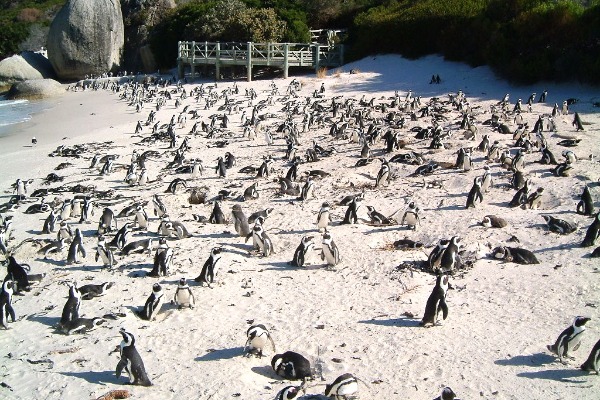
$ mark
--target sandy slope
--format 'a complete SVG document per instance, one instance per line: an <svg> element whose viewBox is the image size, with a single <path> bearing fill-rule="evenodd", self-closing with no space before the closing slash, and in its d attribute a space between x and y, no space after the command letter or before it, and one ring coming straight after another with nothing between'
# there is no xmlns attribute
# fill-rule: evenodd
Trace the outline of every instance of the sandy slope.
<svg viewBox="0 0 600 400"><path fill-rule="evenodd" d="M510 174L475 151L475 168L467 173L445 168L424 180L443 179L445 189L423 188L423 179L409 176L417 167L393 163L395 178L389 187L373 189L380 162L354 169L361 146L328 137L329 125L312 129L301 137L300 155L316 140L324 147L335 145L338 154L299 167L300 172L323 168L332 175L317 182L316 197L303 202L289 196L277 196L274 178L287 172L282 134L268 147L261 136L252 142L242 137L241 112L248 107L245 89L253 86L259 95L255 102L266 99L271 81L238 82L240 110L230 116L233 139L226 148L213 147L215 140L190 135L190 158L201 158L207 171L189 186L208 186L213 197L220 189L231 188L240 193L258 179L236 171L247 165L259 166L263 156L274 156L274 172L269 179L259 179L259 200L240 203L246 214L269 207L275 208L264 226L274 241L276 253L267 258L250 255L251 246L235 235L233 225L200 224L192 220L192 214L210 216L211 205L189 205L187 192L163 196L172 219L183 221L195 237L169 243L175 250L174 274L161 279L146 277L153 259L142 255L119 256L119 268L107 272L94 260L96 223L81 225L88 254L85 264L65 266L66 253L43 260L36 255L37 248L26 243L17 253L17 259L31 264L33 272L48 274L29 294L15 297L14 306L19 320L0 334L0 346L5 350L1 380L13 389L0 388L3 399L93 398L124 384L113 375L119 356L109 353L120 343L119 326L136 334L137 344L154 387L128 387L137 398L270 399L289 382L279 380L270 367L271 350L262 359L241 357L248 323L263 323L270 329L279 353L291 349L303 354L322 369L323 378L329 383L343 372L351 372L361 379L360 399L432 399L447 384L463 399L595 399L600 388L600 378L577 370L600 335L598 262L586 257L592 249L578 247L592 219L575 214L575 205L586 181L597 199L600 164L588 160L588 154L599 154L597 88L548 84L516 88L494 77L487 68L474 69L432 57L411 62L395 56L379 56L352 64L322 80L312 77L296 78L304 84L299 101L326 83L326 96L390 102L396 89L403 99L409 89L424 102L463 90L474 108L478 129L509 148L514 141L481 124L490 117L490 106L510 92L511 102L547 88L548 104L537 104L525 116L531 127L540 113L550 113L553 104L573 96L580 99L569 115L557 118L558 135L576 135L584 140L574 151L580 157L572 177L554 177L547 166L536 163L540 153L526 154L526 168L534 188L544 187L546 200L541 210L511 209L507 205L515 192L507 187ZM19 127L20 132L2 140L2 187L7 193L16 178L35 178L32 189L44 187L40 181L60 162L69 161L75 165L59 172L68 187L76 182L96 185L99 190L113 188L127 198L150 200L153 194L163 192L174 176L161 170L173 158L165 143L142 147L133 133L137 119L146 120L151 104L138 114L115 95L103 91L67 93L54 108ZM374 227L367 224L366 207L360 209L361 224L340 226L346 207L336 207L330 231L343 257L335 270L325 269L317 250L309 253L307 268L292 268L287 264L303 235L314 235L320 249L320 237L314 221L323 200L335 201L366 188L366 202L387 216L404 207L406 198L413 198L423 210L422 226L414 232L398 226ZM405 262L425 259L437 239L460 235L467 251L480 257L473 267L450 278L455 289L448 293L450 316L442 325L427 329L417 326L436 277L425 272L397 267ZM150 178L163 181L145 188L129 188L123 181L124 169L105 177L88 168L91 152L81 160L46 157L57 145L113 141L101 154L119 154L118 164L128 164L133 149L158 149L164 156L149 163ZM144 304L154 282L161 282L170 300L180 277L197 277L212 247L220 245L226 249L220 278L223 284L209 289L192 283L197 305L194 310L178 310L166 303L155 321L140 321L131 310ZM67 294L66 279L84 283L116 282L105 297L83 302L80 311L88 317L121 311L126 317L108 322L88 334L67 336L54 332ZM480 140L466 142L456 124L460 115L454 110L442 126L453 131L449 150L427 150L429 141L417 142L409 128L431 124L428 118L408 122L403 130L408 146L437 162L454 162L457 148L476 146ZM546 349L577 314L593 318L574 360L562 366ZM542 264L526 266L490 260L489 249L507 242L513 235L539 258ZM51 238L40 233L45 215L25 215L23 205L14 211L14 245L29 237ZM465 210L466 197L474 178L483 174L483 165L490 165L497 184L476 209ZM565 237L548 232L541 215L548 213L578 223L578 231ZM214 176L215 159L228 151L236 155L239 164L224 179ZM390 243L405 236L426 243L425 251L389 251ZM488 213L503 216L510 225L498 231L476 225ZM208 110L190 97L182 103L198 110L205 123L223 102ZM283 95L290 81L275 80L281 96L265 112L281 114ZM164 124L183 108L175 109L173 99L156 116ZM571 124L573 111L580 111L586 130L577 134ZM563 148L555 145L560 137L547 133L548 142L558 157ZM441 74L442 85L428 85L430 74ZM23 147L34 134L41 140L36 148ZM188 119L186 127L176 130L183 138L195 122ZM374 145L375 156L384 156L382 141ZM233 86L232 82L218 82L217 92ZM222 204L227 216L236 201L227 201ZM323 386L313 386L307 393L322 393ZM156 232L159 220L152 218L150 232ZM48 360L54 363L31 364L27 360ZM111 207L117 212L129 202L125 201ZM276 125L277 119L268 119L267 126ZM352 67L360 73L347 74Z"/></svg>

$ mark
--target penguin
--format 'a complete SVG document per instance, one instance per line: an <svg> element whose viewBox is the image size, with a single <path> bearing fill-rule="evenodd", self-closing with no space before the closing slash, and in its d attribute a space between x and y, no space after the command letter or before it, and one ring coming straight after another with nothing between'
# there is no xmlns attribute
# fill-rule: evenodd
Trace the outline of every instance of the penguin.
<svg viewBox="0 0 600 400"><path fill-rule="evenodd" d="M425 327L437 325L439 324L439 313L442 312L442 317L445 321L448 315L448 307L446 301L446 297L449 286L449 277L446 275L438 275L436 279L436 283L426 303L425 312L420 325Z"/></svg>
<svg viewBox="0 0 600 400"><path fill-rule="evenodd" d="M106 243L109 248L116 248L120 250L125 246L127 242L133 225L131 222L127 222L122 226L110 242Z"/></svg>
<svg viewBox="0 0 600 400"><path fill-rule="evenodd" d="M225 159L224 159L226 166L227 169L229 169L233 168L236 164L236 160L235 156L231 153L230 152L226 152L225 155Z"/></svg>
<svg viewBox="0 0 600 400"><path fill-rule="evenodd" d="M330 220L330 207L331 207L329 202L324 202L321 207L318 214L316 223L319 231L324 230L328 227Z"/></svg>
<svg viewBox="0 0 600 400"><path fill-rule="evenodd" d="M56 224L58 220L59 214L56 210L52 210L46 219L45 219L42 231L43 234L48 234L52 233L56 231Z"/></svg>
<svg viewBox="0 0 600 400"><path fill-rule="evenodd" d="M249 225L248 219L245 215L240 205L236 204L232 208L232 214L235 231L237 232L240 237L246 237L251 233Z"/></svg>
<svg viewBox="0 0 600 400"><path fill-rule="evenodd" d="M91 318L80 318L82 317L69 321L63 324L59 327L59 331L65 334L70 335L73 333L84 333L89 331L107 321L104 319L99 317Z"/></svg>
<svg viewBox="0 0 600 400"><path fill-rule="evenodd" d="M453 390L449 387L445 387L442 391L440 395L434 399L432 400L460 400L456 398L456 395Z"/></svg>
<svg viewBox="0 0 600 400"><path fill-rule="evenodd" d="M580 247L589 247L594 246L596 241L600 235L600 212L595 214L594 220L591 225L587 229L585 237Z"/></svg>
<svg viewBox="0 0 600 400"><path fill-rule="evenodd" d="M268 178L269 176L269 167L271 163L273 160L269 158L268 158L263 161L263 162L259 168L257 173L256 178Z"/></svg>
<svg viewBox="0 0 600 400"><path fill-rule="evenodd" d="M519 207L527 203L528 194L529 188L529 182L530 181L526 180L523 185L515 194L509 203L510 208L511 207Z"/></svg>
<svg viewBox="0 0 600 400"><path fill-rule="evenodd" d="M0 292L0 324L4 329L8 329L8 322L9 316L13 323L14 323L16 319L16 315L13 307L12 306L12 298L14 291L14 281L7 279L5 279L2 285L2 289Z"/></svg>
<svg viewBox="0 0 600 400"><path fill-rule="evenodd" d="M301 386L287 386L285 387L279 391L275 398L275 400L290 400L295 399L298 395L302 388Z"/></svg>
<svg viewBox="0 0 600 400"><path fill-rule="evenodd" d="M109 208L104 208L99 224L98 229L98 235L104 235L105 233L109 233L119 228L113 211Z"/></svg>
<svg viewBox="0 0 600 400"><path fill-rule="evenodd" d="M486 215L480 224L485 227L502 228L506 227L508 225L506 220L502 218L495 215Z"/></svg>
<svg viewBox="0 0 600 400"><path fill-rule="evenodd" d="M600 340L598 340L591 350L590 354L587 359L580 367L581 370L586 371L595 371L596 375L600 375Z"/></svg>
<svg viewBox="0 0 600 400"><path fill-rule="evenodd" d="M545 146L543 146L541 150L542 154L542 159L539 161L543 164L548 164L557 165L558 163L553 153Z"/></svg>
<svg viewBox="0 0 600 400"><path fill-rule="evenodd" d="M25 199L27 192L27 182L23 180L19 179L17 179L15 185L15 190L18 200L22 200Z"/></svg>
<svg viewBox="0 0 600 400"><path fill-rule="evenodd" d="M597 248L593 250L593 251L590 255L591 258L599 258L600 256L600 247L597 247Z"/></svg>
<svg viewBox="0 0 600 400"><path fill-rule="evenodd" d="M249 357L252 353L262 359L263 354L263 350L267 343L270 342L273 352L276 352L275 344L269 332L266 327L262 324L256 324L249 327L246 333L247 339L243 352L246 357Z"/></svg>
<svg viewBox="0 0 600 400"><path fill-rule="evenodd" d="M149 239L144 239L136 241L131 242L121 249L121 253L124 255L128 255L133 252L143 253L147 252L149 256L151 254L156 241L155 239L147 238Z"/></svg>
<svg viewBox="0 0 600 400"><path fill-rule="evenodd" d="M268 257L270 254L274 253L273 244L270 238L264 229L261 221L260 224L258 219L253 228L253 234L252 232L253 240L253 244L258 245L258 249L262 252L263 257Z"/></svg>
<svg viewBox="0 0 600 400"><path fill-rule="evenodd" d="M474 179L474 183L468 195L466 204L466 208L475 208L475 205L476 201L482 202L483 200L483 196L481 190L481 177L477 177Z"/></svg>
<svg viewBox="0 0 600 400"><path fill-rule="evenodd" d="M177 190L181 187L187 189L187 183L184 179L180 178L176 178L169 184L167 190L166 188L165 193L170 193L174 195L176 194Z"/></svg>
<svg viewBox="0 0 600 400"><path fill-rule="evenodd" d="M79 228L76 228L74 237L71 243L69 248L67 260L67 264L80 263L79 256L86 258L86 252L83 246L83 241L81 231Z"/></svg>
<svg viewBox="0 0 600 400"><path fill-rule="evenodd" d="M300 200L308 200L309 198L314 196L314 182L312 178L313 177L308 176L306 181L303 187L302 188L301 193Z"/></svg>
<svg viewBox="0 0 600 400"><path fill-rule="evenodd" d="M259 194L257 189L258 185L258 182L255 182L249 187L244 190L243 197L244 201L255 200L259 198Z"/></svg>
<svg viewBox="0 0 600 400"><path fill-rule="evenodd" d="M580 116L577 111L574 115L574 118L572 124L575 128L576 126L576 131L580 131L584 130L583 124L581 120Z"/></svg>
<svg viewBox="0 0 600 400"><path fill-rule="evenodd" d="M387 185L390 183L391 179L391 169L388 161L384 158L379 159L381 160L382 164L376 178L375 188L379 187L383 184Z"/></svg>
<svg viewBox="0 0 600 400"><path fill-rule="evenodd" d="M200 275L193 280L202 284L206 283L211 288L211 284L216 282L216 278L219 271L219 262L221 258L221 254L223 250L221 247L215 247L211 250L209 258L205 262L201 271Z"/></svg>
<svg viewBox="0 0 600 400"><path fill-rule="evenodd" d="M187 229L184 224L178 221L167 221L166 224L166 228L169 232L168 236L172 238L173 234L174 234L176 238L180 240L186 238L188 238L192 236Z"/></svg>
<svg viewBox="0 0 600 400"><path fill-rule="evenodd" d="M501 259L508 262L513 262L519 264L539 264L539 262L534 254L530 251L526 249L520 248L515 248L503 246L500 246L493 249L492 253L493 257L497 259Z"/></svg>
<svg viewBox="0 0 600 400"><path fill-rule="evenodd" d="M67 241L71 240L73 236L73 232L70 226L66 221L61 221L59 229L57 233L57 240L65 240Z"/></svg>
<svg viewBox="0 0 600 400"><path fill-rule="evenodd" d="M84 285L78 288L82 300L89 300L93 298L102 296L105 294L106 290L113 286L113 283L109 282L106 282L101 284L92 284Z"/></svg>
<svg viewBox="0 0 600 400"><path fill-rule="evenodd" d="M519 171L523 172L525 167L524 154L523 150L519 150L513 159L511 166L512 170L515 171Z"/></svg>
<svg viewBox="0 0 600 400"><path fill-rule="evenodd" d="M438 243L434 248L428 257L428 262L430 269L434 271L439 269L441 263L441 259L443 255L445 250L450 242L449 240L444 239L440 239Z"/></svg>
<svg viewBox="0 0 600 400"><path fill-rule="evenodd" d="M49 244L43 247L39 250L38 249L38 254L43 254L43 259L47 259L49 253L59 253L63 250L66 240L64 239L57 240L59 239L53 241Z"/></svg>
<svg viewBox="0 0 600 400"><path fill-rule="evenodd" d="M406 250L423 248L424 244L421 242L415 241L405 238L394 241L394 248L398 250Z"/></svg>
<svg viewBox="0 0 600 400"><path fill-rule="evenodd" d="M367 213L373 224L380 225L389 225L393 223L393 221L379 212L373 207L371 206L367 206L368 213L367 211Z"/></svg>
<svg viewBox="0 0 600 400"><path fill-rule="evenodd" d="M248 223L255 223L258 217L262 218L263 223L274 209L272 208L268 208L263 210L256 212L252 214L248 217Z"/></svg>
<svg viewBox="0 0 600 400"><path fill-rule="evenodd" d="M163 294L161 285L158 283L153 283L152 293L148 297L144 306L141 310L137 310L136 313L142 319L150 321L154 320L159 311L163 301Z"/></svg>
<svg viewBox="0 0 600 400"><path fill-rule="evenodd" d="M148 223L149 219L146 211L143 206L144 205L137 205L136 210L134 222L134 227L136 226L140 229L144 231L148 231Z"/></svg>
<svg viewBox="0 0 600 400"><path fill-rule="evenodd" d="M16 294L22 290L29 291L30 289L30 284L26 268L30 267L26 264L19 264L13 256L8 256L7 276L4 280L9 279L14 281L15 285L13 290Z"/></svg>
<svg viewBox="0 0 600 400"><path fill-rule="evenodd" d="M59 327L64 325L70 321L79 318L79 311L81 300L81 295L77 287L77 282L68 283L69 289L69 296L63 308L61 319L59 323Z"/></svg>
<svg viewBox="0 0 600 400"><path fill-rule="evenodd" d="M337 246L333 240L329 232L325 231L323 234L322 242L322 246L321 259L326 261L328 267L332 267L337 265L341 260L340 254Z"/></svg>
<svg viewBox="0 0 600 400"><path fill-rule="evenodd" d="M217 165L215 168L215 173L218 174L219 177L224 178L226 177L227 172L227 168L225 163L222 157L218 157L217 160Z"/></svg>
<svg viewBox="0 0 600 400"><path fill-rule="evenodd" d="M594 214L594 203L588 186L586 184L584 190L580 197L581 199L576 206L576 210L577 214L590 216Z"/></svg>
<svg viewBox="0 0 600 400"><path fill-rule="evenodd" d="M459 254L459 244L460 238L454 235L450 240L443 253L440 260L439 270L442 272L450 272L456 269L461 266L461 262Z"/></svg>
<svg viewBox="0 0 600 400"><path fill-rule="evenodd" d="M121 328L119 331L123 338L119 348L121 358L116 367L116 374L117 378L120 378L122 371L125 370L129 377L129 383L133 385L148 386L152 386L152 383L147 375L143 361L135 346L135 339L134 335L126 331L125 328Z"/></svg>
<svg viewBox="0 0 600 400"><path fill-rule="evenodd" d="M102 259L103 266L107 268L112 268L116 263L112 250L107 246L105 236L99 236L95 256L95 260L97 263L99 259Z"/></svg>
<svg viewBox="0 0 600 400"><path fill-rule="evenodd" d="M168 213L166 207L162 201L156 193L153 197L153 205L154 215L159 217L159 218Z"/></svg>
<svg viewBox="0 0 600 400"><path fill-rule="evenodd" d="M575 351L579 348L581 339L586 328L585 325L591 318L580 316L574 318L572 325L567 328L559 335L554 344L550 345L547 345L547 349L558 356L561 363L563 363L563 358L571 358L568 353L571 350Z"/></svg>
<svg viewBox="0 0 600 400"><path fill-rule="evenodd" d="M185 278L181 278L176 289L173 301L175 305L177 305L180 310L184 307L188 307L191 309L193 309L195 305L195 300L192 291L187 283Z"/></svg>
<svg viewBox="0 0 600 400"><path fill-rule="evenodd" d="M363 197L361 196L355 196L352 200L348 206L345 215L344 219L341 224L356 224L358 221L358 217L357 213L362 203Z"/></svg>
<svg viewBox="0 0 600 400"><path fill-rule="evenodd" d="M113 170L114 156L107 156L104 165L102 166L100 174L102 175L106 175L111 174Z"/></svg>
<svg viewBox="0 0 600 400"><path fill-rule="evenodd" d="M527 199L527 203L530 209L538 209L541 207L542 201L542 197L544 189L545 188L541 187L536 190L536 191L529 195Z"/></svg>
<svg viewBox="0 0 600 400"><path fill-rule="evenodd" d="M173 256L173 249L169 247L163 247L159 246L156 251L154 258L153 269L148 275L152 277L167 276L169 272Z"/></svg>
<svg viewBox="0 0 600 400"><path fill-rule="evenodd" d="M305 262L305 258L307 253L314 245L313 236L304 236L301 240L301 242L294 252L293 260L290 263L290 265L298 267L303 267Z"/></svg>
<svg viewBox="0 0 600 400"><path fill-rule="evenodd" d="M329 398L333 398L337 400L342 398L347 400L347 396L351 396L358 392L358 383L357 378L350 373L344 373L336 378L331 384L327 384L325 390L325 396Z"/></svg>
<svg viewBox="0 0 600 400"><path fill-rule="evenodd" d="M420 226L419 209L414 202L410 202L407 208L404 213L401 221L401 225L407 225L410 229L415 230L418 224Z"/></svg>
<svg viewBox="0 0 600 400"><path fill-rule="evenodd" d="M549 215L542 215L547 224L550 231L560 234L564 235L572 233L576 231L577 227L571 223L562 219L556 218Z"/></svg>
<svg viewBox="0 0 600 400"><path fill-rule="evenodd" d="M289 351L282 354L276 354L271 361L271 365L276 374L284 378L284 379L295 380L301 379L304 381L313 379L310 362L303 356L295 352Z"/></svg>
<svg viewBox="0 0 600 400"><path fill-rule="evenodd" d="M209 218L209 223L214 224L223 224L227 223L225 216L220 206L219 202L215 201L213 209L211 214Z"/></svg>

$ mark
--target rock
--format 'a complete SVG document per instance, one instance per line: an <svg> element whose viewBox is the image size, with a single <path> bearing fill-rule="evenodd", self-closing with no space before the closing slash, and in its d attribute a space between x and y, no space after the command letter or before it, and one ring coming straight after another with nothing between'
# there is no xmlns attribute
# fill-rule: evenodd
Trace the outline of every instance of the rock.
<svg viewBox="0 0 600 400"><path fill-rule="evenodd" d="M7 58L0 61L0 86L9 85L20 81L49 78L53 78L56 76L48 59L41 54L32 52L24 52L20 55L15 55Z"/></svg>
<svg viewBox="0 0 600 400"><path fill-rule="evenodd" d="M56 96L66 93L64 88L58 81L51 79L36 79L34 80L27 80L13 84L6 96L10 99L42 99Z"/></svg>
<svg viewBox="0 0 600 400"><path fill-rule="evenodd" d="M71 80L81 79L88 75L99 75L111 71L115 71L119 68L124 41L124 27L120 4L119 0L69 0L58 13L51 24L48 36L48 57L60 79Z"/></svg>

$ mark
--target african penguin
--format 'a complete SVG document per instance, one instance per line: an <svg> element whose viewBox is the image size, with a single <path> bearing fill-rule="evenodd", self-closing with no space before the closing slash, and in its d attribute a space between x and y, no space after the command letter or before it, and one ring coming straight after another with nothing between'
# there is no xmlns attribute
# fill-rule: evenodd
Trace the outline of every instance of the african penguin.
<svg viewBox="0 0 600 400"><path fill-rule="evenodd" d="M448 307L446 303L446 297L449 286L449 279L447 275L438 275L436 279L436 283L426 303L425 312L420 325L425 327L432 326L439 324L438 315L441 311L444 320L448 317Z"/></svg>
<svg viewBox="0 0 600 400"><path fill-rule="evenodd" d="M596 213L596 214L592 223L588 228L584 239L580 247L587 247L594 246L596 241L600 235L600 212Z"/></svg>
<svg viewBox="0 0 600 400"><path fill-rule="evenodd" d="M502 246L494 248L492 252L493 257L497 259L501 259L508 262L513 262L519 264L539 264L539 262L534 254L530 251L526 249L521 248L517 248Z"/></svg>
<svg viewBox="0 0 600 400"><path fill-rule="evenodd" d="M12 298L14 290L14 282L11 280L4 280L0 294L0 324L4 329L8 329L8 318L10 317L13 323L14 323L16 319L15 312L12 306Z"/></svg>
<svg viewBox="0 0 600 400"><path fill-rule="evenodd" d="M254 354L260 358L263 356L263 349L269 341L274 352L276 352L275 344L269 332L266 327L262 324L255 324L248 328L246 333L247 339L243 352L248 357L252 354Z"/></svg>
<svg viewBox="0 0 600 400"><path fill-rule="evenodd" d="M73 333L82 333L87 332L91 330L105 322L105 319L99 317L91 318L84 318L80 317L62 324L58 329L63 333L69 335Z"/></svg>
<svg viewBox="0 0 600 400"><path fill-rule="evenodd" d="M356 378L350 373L344 373L336 378L331 384L327 384L325 390L325 396L331 398L338 399L342 398L346 400L347 396L353 395L358 392L358 382Z"/></svg>
<svg viewBox="0 0 600 400"><path fill-rule="evenodd" d="M121 358L116 367L116 375L118 379L124 369L129 377L129 383L133 385L148 386L153 386L146 372L144 364L135 346L135 336L122 328L119 331L123 338L119 348Z"/></svg>
<svg viewBox="0 0 600 400"><path fill-rule="evenodd" d="M589 355L587 360L579 367L585 371L595 371L597 375L600 375L600 340L598 340L592 349Z"/></svg>
<svg viewBox="0 0 600 400"><path fill-rule="evenodd" d="M176 289L173 301L175 305L177 305L180 310L184 307L188 307L193 310L195 304L195 300L192 291L187 283L185 278L181 278Z"/></svg>
<svg viewBox="0 0 600 400"><path fill-rule="evenodd" d="M341 259L339 251L337 246L333 240L329 232L325 231L322 238L322 246L321 259L326 261L328 267L332 267L338 265Z"/></svg>
<svg viewBox="0 0 600 400"><path fill-rule="evenodd" d="M79 311L81 300L81 295L77 287L77 282L67 283L69 287L69 296L63 308L61 319L59 323L59 327L64 325L73 320L79 318Z"/></svg>
<svg viewBox="0 0 600 400"><path fill-rule="evenodd" d="M559 335L554 344L550 345L547 345L548 350L557 355L561 363L563 362L563 358L570 358L568 352L571 350L575 351L579 348L581 339L585 330L585 324L591 319L586 317L578 316L574 318L572 325L568 327Z"/></svg>
<svg viewBox="0 0 600 400"><path fill-rule="evenodd" d="M142 310L137 310L136 313L142 319L150 321L154 319L160 310L163 300L163 294L161 285L158 283L154 283L152 289L152 293L148 297Z"/></svg>
<svg viewBox="0 0 600 400"><path fill-rule="evenodd" d="M296 380L300 379L305 380L312 380L312 373L310 363L306 358L299 354L291 351L288 351L282 354L278 354L273 357L271 361L271 365L276 374L286 379L292 380Z"/></svg>
<svg viewBox="0 0 600 400"><path fill-rule="evenodd" d="M199 276L195 278L195 281L202 284L206 283L210 287L211 284L216 282L216 278L219 271L219 262L221 258L222 248L220 247L214 247L211 252L209 257L204 264L201 272Z"/></svg>
<svg viewBox="0 0 600 400"><path fill-rule="evenodd" d="M301 240L301 242L294 252L293 260L290 263L290 265L298 267L303 267L305 262L305 258L307 253L314 245L313 236L304 236Z"/></svg>
<svg viewBox="0 0 600 400"><path fill-rule="evenodd" d="M74 237L71 243L69 248L67 260L67 264L80 263L79 256L86 258L86 252L83 246L83 241L81 231L79 228L76 228Z"/></svg>

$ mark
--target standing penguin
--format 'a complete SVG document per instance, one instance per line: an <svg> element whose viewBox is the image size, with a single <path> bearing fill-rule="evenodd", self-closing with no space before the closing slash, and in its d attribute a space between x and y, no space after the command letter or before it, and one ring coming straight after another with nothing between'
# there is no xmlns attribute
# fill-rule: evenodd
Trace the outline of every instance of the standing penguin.
<svg viewBox="0 0 600 400"><path fill-rule="evenodd" d="M118 229L117 221L115 217L114 212L109 208L104 208L102 215L99 222L98 231L98 235L103 235L103 234L112 232L114 230Z"/></svg>
<svg viewBox="0 0 600 400"><path fill-rule="evenodd" d="M418 224L420 226L419 209L415 203L411 201L408 206L404 213L401 221L401 225L407 225L411 229L415 230Z"/></svg>
<svg viewBox="0 0 600 400"><path fill-rule="evenodd" d="M49 215L48 216L45 220L42 231L43 234L47 234L55 232L59 214L56 210L51 210Z"/></svg>
<svg viewBox="0 0 600 400"><path fill-rule="evenodd" d="M212 249L209 257L204 264L201 272L199 276L195 278L195 281L202 284L206 283L210 287L211 283L214 283L219 270L218 267L221 257L222 247L216 247Z"/></svg>
<svg viewBox="0 0 600 400"><path fill-rule="evenodd" d="M383 184L385 183L385 185L389 184L391 180L391 170L390 166L388 162L385 158L381 158L381 160L382 164L376 178L375 188L379 187Z"/></svg>
<svg viewBox="0 0 600 400"><path fill-rule="evenodd" d="M325 396L329 398L333 397L336 400L341 398L345 399L349 396L353 395L358 392L358 382L356 378L350 373L344 373L336 378L331 384L327 384L325 390Z"/></svg>
<svg viewBox="0 0 600 400"><path fill-rule="evenodd" d="M581 199L579 203L577 204L576 211L578 214L590 216L594 214L594 203L588 186L586 185L583 192L580 197Z"/></svg>
<svg viewBox="0 0 600 400"><path fill-rule="evenodd" d="M232 214L234 225L236 231L240 237L245 237L249 235L250 231L248 220L239 204L235 204L232 208Z"/></svg>
<svg viewBox="0 0 600 400"><path fill-rule="evenodd" d="M327 267L332 267L338 264L341 259L339 251L337 246L333 240L329 232L325 231L323 235L322 242L322 248L321 259L327 262Z"/></svg>
<svg viewBox="0 0 600 400"><path fill-rule="evenodd" d="M227 173L227 168L225 163L222 157L218 157L217 161L217 165L215 168L216 175L217 173L219 177L225 178Z"/></svg>
<svg viewBox="0 0 600 400"><path fill-rule="evenodd" d="M272 253L274 252L273 244L269 236L264 229L261 223L257 220L253 229L253 234L252 232L253 239L253 243L258 246L259 249L262 253L264 257L268 257Z"/></svg>
<svg viewBox="0 0 600 400"><path fill-rule="evenodd" d="M301 390L302 390L302 386L287 386L278 392L278 393L275 398L275 400L291 400L296 398Z"/></svg>
<svg viewBox="0 0 600 400"><path fill-rule="evenodd" d="M432 400L458 400L460 399L456 399L456 395L453 390L449 387L445 387L442 391L440 395L434 399Z"/></svg>
<svg viewBox="0 0 600 400"><path fill-rule="evenodd" d="M271 361L271 365L276 374L286 379L294 380L301 379L303 380L312 379L312 375L310 363L306 358L299 354L291 351L288 351L282 354L278 354L273 357Z"/></svg>
<svg viewBox="0 0 600 400"><path fill-rule="evenodd" d="M444 321L448 315L448 307L446 303L446 296L449 285L449 279L447 275L438 275L437 277L435 286L427 301L424 315L420 325L426 327L438 324L438 314L442 311Z"/></svg>
<svg viewBox="0 0 600 400"><path fill-rule="evenodd" d="M119 348L121 358L116 367L116 374L117 378L120 378L122 371L125 370L129 377L129 383L133 385L148 386L153 386L146 372L144 364L135 346L135 339L134 335L126 331L125 328L121 328L119 331L123 338Z"/></svg>
<svg viewBox="0 0 600 400"><path fill-rule="evenodd" d="M157 248L154 258L153 270L147 275L153 277L168 276L173 256L173 249L167 246L165 241L164 245Z"/></svg>
<svg viewBox="0 0 600 400"><path fill-rule="evenodd" d="M305 262L306 253L314 246L313 236L304 236L301 241L300 245L296 249L294 253L293 259L290 263L291 265L299 267L303 267Z"/></svg>
<svg viewBox="0 0 600 400"><path fill-rule="evenodd" d="M354 197L348 206L345 215L344 219L341 224L356 224L358 221L358 217L357 213L362 203L363 198L362 195Z"/></svg>
<svg viewBox="0 0 600 400"><path fill-rule="evenodd" d="M300 199L304 201L304 200L308 200L309 198L314 196L314 182L311 176L308 176L306 181L302 188L301 193Z"/></svg>
<svg viewBox="0 0 600 400"><path fill-rule="evenodd" d="M483 196L481 190L481 177L477 177L474 179L474 183L468 195L466 204L466 208L475 208L475 204L478 200L481 203L483 200Z"/></svg>
<svg viewBox="0 0 600 400"><path fill-rule="evenodd" d="M583 371L595 371L597 375L600 375L600 340L598 340L592 349L588 358L580 367Z"/></svg>
<svg viewBox="0 0 600 400"><path fill-rule="evenodd" d="M74 237L71 243L69 248L67 260L67 264L80 263L79 256L86 258L86 252L83 246L83 241L81 231L79 228L76 228Z"/></svg>
<svg viewBox="0 0 600 400"><path fill-rule="evenodd" d="M321 207L318 214L317 221L317 227L319 231L324 230L326 229L329 224L330 220L330 207L331 207L329 202L324 202Z"/></svg>
<svg viewBox="0 0 600 400"><path fill-rule="evenodd" d="M2 289L0 292L0 324L4 329L8 329L8 318L11 317L13 324L16 319L15 312L12 306L12 298L14 290L14 281L7 279L3 281Z"/></svg>
<svg viewBox="0 0 600 400"><path fill-rule="evenodd" d="M131 222L127 222L122 226L113 238L107 245L108 247L115 248L122 250L127 243L133 225Z"/></svg>
<svg viewBox="0 0 600 400"><path fill-rule="evenodd" d="M590 226L589 226L584 239L580 247L587 247L594 246L595 242L600 235L600 212L595 214L594 220Z"/></svg>
<svg viewBox="0 0 600 400"><path fill-rule="evenodd" d="M152 292L147 299L145 304L142 310L136 311L136 314L142 319L150 321L154 319L158 313L161 307L163 299L163 294L161 285L158 283L153 284Z"/></svg>
<svg viewBox="0 0 600 400"><path fill-rule="evenodd" d="M572 124L575 128L576 126L576 131L580 131L584 130L583 124L579 115L576 111Z"/></svg>
<svg viewBox="0 0 600 400"><path fill-rule="evenodd" d="M144 231L148 231L148 223L149 219L146 211L143 206L141 204L136 207L136 210L134 222L134 227L136 226L140 229Z"/></svg>
<svg viewBox="0 0 600 400"><path fill-rule="evenodd" d="M565 329L558 337L553 345L547 345L548 350L557 355L561 363L563 362L563 357L569 358L568 352L571 350L575 351L579 348L581 339L585 330L585 324L591 319L586 317L578 316L574 318L572 325Z"/></svg>
<svg viewBox="0 0 600 400"><path fill-rule="evenodd" d="M247 340L243 352L248 357L252 354L257 355L260 359L263 355L263 349L267 343L267 341L270 342L274 353L276 350L275 344L269 332L266 327L262 324L255 324L248 328L247 333Z"/></svg>
<svg viewBox="0 0 600 400"><path fill-rule="evenodd" d="M209 218L209 223L214 224L224 224L228 221L226 221L225 216L220 206L219 202L215 201L213 209L211 214Z"/></svg>
<svg viewBox="0 0 600 400"><path fill-rule="evenodd" d="M195 304L195 300L192 291L187 283L185 278L181 278L176 289L173 301L175 305L177 305L180 310L184 307L188 307L193 310Z"/></svg>
<svg viewBox="0 0 600 400"><path fill-rule="evenodd" d="M447 246L444 250L440 260L439 270L442 272L450 272L454 270L459 267L461 263L459 253L459 246L458 242L461 240L457 236L453 236Z"/></svg>
<svg viewBox="0 0 600 400"><path fill-rule="evenodd" d="M159 218L168 213L166 207L163 202L157 194L155 194L152 201L153 203L154 215L159 217Z"/></svg>
<svg viewBox="0 0 600 400"><path fill-rule="evenodd" d="M493 186L493 181L489 166L484 166L485 171L481 178L481 193L487 193Z"/></svg>
<svg viewBox="0 0 600 400"><path fill-rule="evenodd" d="M77 282L68 283L69 289L69 296L63 308L61 319L58 326L62 326L72 320L79 318L79 311L81 300L81 295L77 287Z"/></svg>

